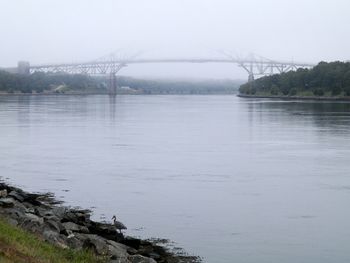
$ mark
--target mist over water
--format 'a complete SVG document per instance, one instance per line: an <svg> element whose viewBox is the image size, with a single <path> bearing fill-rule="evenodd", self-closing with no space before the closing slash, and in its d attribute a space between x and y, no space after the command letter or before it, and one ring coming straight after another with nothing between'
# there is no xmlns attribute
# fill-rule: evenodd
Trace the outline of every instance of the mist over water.
<svg viewBox="0 0 350 263"><path fill-rule="evenodd" d="M128 226L127 234L139 236L168 238L189 252L203 257L206 262L224 263L239 262L253 263L258 262L303 262L308 263L349 262L350 239L348 202L350 197L349 163L350 159L350 103L300 102L289 101L241 99L234 96L175 96L22 96L0 97L0 166L2 178L31 191L51 191L68 204L93 209L95 219L109 220L114 213Z"/></svg>

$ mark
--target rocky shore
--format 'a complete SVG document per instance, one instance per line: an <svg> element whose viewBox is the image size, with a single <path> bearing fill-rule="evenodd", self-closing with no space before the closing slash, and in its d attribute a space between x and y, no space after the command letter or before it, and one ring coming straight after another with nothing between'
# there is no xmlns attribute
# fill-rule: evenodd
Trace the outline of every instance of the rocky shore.
<svg viewBox="0 0 350 263"><path fill-rule="evenodd" d="M278 95L253 95L241 94L236 95L239 97L246 98L263 98L274 99L293 100L309 100L328 101L350 101L350 97L341 97L335 96L331 97L327 96L298 96Z"/></svg>
<svg viewBox="0 0 350 263"><path fill-rule="evenodd" d="M38 236L44 240L56 246L78 250L85 249L90 249L98 255L106 258L106 262L123 263L189 263L200 262L199 257L188 256L181 254L175 254L155 242L126 236L116 230L115 226L109 223L97 222L90 219L91 211L82 209L74 209L63 205L55 200L52 194L43 194L29 193L0 181L0 217L12 225L18 226Z"/></svg>

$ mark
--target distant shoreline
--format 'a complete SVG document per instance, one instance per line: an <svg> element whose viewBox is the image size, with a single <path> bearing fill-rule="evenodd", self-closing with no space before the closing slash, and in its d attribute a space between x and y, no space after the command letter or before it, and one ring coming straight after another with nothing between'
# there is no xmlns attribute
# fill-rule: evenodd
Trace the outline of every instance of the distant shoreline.
<svg viewBox="0 0 350 263"><path fill-rule="evenodd" d="M97 92L81 92L79 93L0 93L0 97L3 96L61 96L80 95L78 96L87 95L110 95L109 93ZM208 95L219 95L228 96L237 95L237 93L199 93L195 94L187 93L150 93L152 94L146 93L117 93L116 96L126 95L130 95L134 96L143 95L149 96L150 95L170 95L168 96L177 95L195 96Z"/></svg>
<svg viewBox="0 0 350 263"><path fill-rule="evenodd" d="M82 92L78 93L0 93L0 97L3 96L48 96L55 95L53 96L70 95L108 95L108 93L103 93L93 92L89 93L85 92Z"/></svg>
<svg viewBox="0 0 350 263"><path fill-rule="evenodd" d="M241 94L237 94L238 97L245 98L265 98L274 99L293 100L308 100L327 101L350 101L350 97L335 97L321 96L323 97L317 96L290 96L270 95L251 95Z"/></svg>

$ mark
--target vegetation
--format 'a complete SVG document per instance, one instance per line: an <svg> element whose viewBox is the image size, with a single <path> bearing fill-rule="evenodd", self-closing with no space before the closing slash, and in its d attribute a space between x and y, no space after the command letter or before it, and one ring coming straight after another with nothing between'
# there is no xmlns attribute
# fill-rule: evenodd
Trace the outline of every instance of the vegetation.
<svg viewBox="0 0 350 263"><path fill-rule="evenodd" d="M91 77L87 75L77 74L73 75L61 73L49 73L37 72L30 75L24 75L9 73L4 71L0 71L0 93L92 93L108 93L108 88L109 78L103 77ZM199 81L187 80L170 80L148 79L139 79L122 76L117 77L118 90L117 93L136 94L228 94L237 93L239 86L242 82L233 80L203 80Z"/></svg>
<svg viewBox="0 0 350 263"><path fill-rule="evenodd" d="M0 92L15 93L19 92L24 93L40 93L46 91L51 91L55 92L55 89L60 86L65 87L66 90L73 90L84 91L90 88L97 88L98 86L97 82L92 78L88 76L84 75L72 75L60 73L54 73L56 74L49 73L37 72L30 75L24 75L9 73L4 71L0 71ZM57 93L61 92L58 88Z"/></svg>
<svg viewBox="0 0 350 263"><path fill-rule="evenodd" d="M93 263L104 262L106 261L93 255L93 253L89 251L77 251L70 249L59 248L49 244L35 236L17 227L12 226L0 219L0 262L8 263L19 262L26 262L57 263Z"/></svg>
<svg viewBox="0 0 350 263"><path fill-rule="evenodd" d="M350 96L350 62L341 62L337 61L332 63L320 62L318 65L311 69L301 69L284 73L263 77L256 80L251 83L242 84L239 90L241 94L254 95L298 96Z"/></svg>
<svg viewBox="0 0 350 263"><path fill-rule="evenodd" d="M237 93L239 86L242 82L235 80L180 80L176 79L172 80L156 79L137 79L129 77L118 77L117 81L119 86L129 87L134 90L138 93L145 94L230 94Z"/></svg>

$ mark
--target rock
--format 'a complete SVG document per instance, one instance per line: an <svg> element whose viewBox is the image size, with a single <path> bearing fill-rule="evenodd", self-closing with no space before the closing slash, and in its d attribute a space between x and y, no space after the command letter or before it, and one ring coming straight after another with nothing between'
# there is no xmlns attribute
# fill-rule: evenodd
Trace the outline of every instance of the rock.
<svg viewBox="0 0 350 263"><path fill-rule="evenodd" d="M7 196L7 189L2 189L4 190L0 190L0 198L6 198Z"/></svg>
<svg viewBox="0 0 350 263"><path fill-rule="evenodd" d="M11 208L5 208L7 209L2 212L4 212L10 217L16 219L18 221L19 221L23 220L25 216L24 217L25 213L25 210L20 207L15 206Z"/></svg>
<svg viewBox="0 0 350 263"><path fill-rule="evenodd" d="M22 202L22 204L25 208L27 213L30 213L35 214L35 208L32 204L25 201L26 202Z"/></svg>
<svg viewBox="0 0 350 263"><path fill-rule="evenodd" d="M66 210L62 217L63 222L73 222L77 224L82 224L87 222L90 221L90 211L88 210L77 210L69 209L71 210Z"/></svg>
<svg viewBox="0 0 350 263"><path fill-rule="evenodd" d="M74 232L78 232L88 234L89 232L88 228L84 226L79 225L72 222L64 222L66 223L62 223L64 229L70 231Z"/></svg>
<svg viewBox="0 0 350 263"><path fill-rule="evenodd" d="M50 242L50 243L60 247L63 248L68 248L67 243L65 236L61 235L59 235L59 233L52 231L44 231L42 235L46 241Z"/></svg>
<svg viewBox="0 0 350 263"><path fill-rule="evenodd" d="M67 245L71 248L75 249L80 250L83 248L83 241L79 239L74 235L70 237L67 237Z"/></svg>
<svg viewBox="0 0 350 263"><path fill-rule="evenodd" d="M18 192L13 190L14 191L12 191L8 194L11 198L12 197L20 202L24 202L25 198L25 196L24 196Z"/></svg>
<svg viewBox="0 0 350 263"><path fill-rule="evenodd" d="M46 209L42 207L36 207L34 210L35 214L41 217L49 216L53 216L54 215L51 210Z"/></svg>
<svg viewBox="0 0 350 263"><path fill-rule="evenodd" d="M44 219L40 217L37 216L37 215L30 213L25 213L24 215L26 220L27 220L34 222L38 222L41 226L44 222Z"/></svg>
<svg viewBox="0 0 350 263"><path fill-rule="evenodd" d="M59 206L55 206L57 207L53 207L51 211L53 214L54 215L59 218L63 218L67 210L67 208L65 207Z"/></svg>
<svg viewBox="0 0 350 263"><path fill-rule="evenodd" d="M121 234L118 235L116 230L114 226L109 224L96 222L91 221L89 227L89 229L90 233L98 235L103 237L107 239L118 241L124 239L123 235Z"/></svg>
<svg viewBox="0 0 350 263"><path fill-rule="evenodd" d="M151 253L150 252L148 256L151 258L155 259L156 260L161 258L161 257L158 253L152 252Z"/></svg>
<svg viewBox="0 0 350 263"><path fill-rule="evenodd" d="M138 253L144 255L148 256L152 253L154 252L153 247L152 245L145 245L147 246L142 246L138 249Z"/></svg>
<svg viewBox="0 0 350 263"><path fill-rule="evenodd" d="M127 246L116 242L111 240L106 240L109 250L109 255L111 255L111 258L114 259L127 260L128 256L127 250L128 248Z"/></svg>
<svg viewBox="0 0 350 263"><path fill-rule="evenodd" d="M42 195L36 194L27 193L25 199L26 202L32 204L30 205L39 206L43 204L41 202L36 199Z"/></svg>
<svg viewBox="0 0 350 263"><path fill-rule="evenodd" d="M127 260L128 258L128 254L126 250L119 247L111 246L113 245L108 245L108 255L112 258L110 259Z"/></svg>
<svg viewBox="0 0 350 263"><path fill-rule="evenodd" d="M21 227L33 233L37 233L38 234L42 233L43 229L41 224L37 221L24 220L20 225L19 223L20 227Z"/></svg>
<svg viewBox="0 0 350 263"><path fill-rule="evenodd" d="M133 254L137 254L137 250L135 249L120 243L116 242L112 240L106 240L107 244L123 249L127 251L127 253L133 255Z"/></svg>
<svg viewBox="0 0 350 263"><path fill-rule="evenodd" d="M101 255L108 255L109 249L107 242L106 244L106 239L103 238L97 235L89 234L82 234L78 233L74 236L83 242L83 248L92 249L96 254Z"/></svg>
<svg viewBox="0 0 350 263"><path fill-rule="evenodd" d="M131 263L157 263L154 259L145 257L140 255L131 255L133 256L129 256L128 258Z"/></svg>
<svg viewBox="0 0 350 263"><path fill-rule="evenodd" d="M127 237L123 240L123 244L124 244L130 247L137 249L139 249L141 245L141 240L136 238L131 237Z"/></svg>
<svg viewBox="0 0 350 263"><path fill-rule="evenodd" d="M0 206L4 208L9 208L14 207L15 203L14 199L10 198L0 198Z"/></svg>
<svg viewBox="0 0 350 263"><path fill-rule="evenodd" d="M76 216L80 222L86 222L90 221L90 215L91 211L87 209L81 209L79 210L72 210L73 214L74 212Z"/></svg>
<svg viewBox="0 0 350 263"><path fill-rule="evenodd" d="M18 225L18 221L12 218L7 218L6 220L9 224L13 226L17 226Z"/></svg>
<svg viewBox="0 0 350 263"><path fill-rule="evenodd" d="M57 220L44 218L45 224L46 227L51 230L59 233L64 230L64 228L62 224Z"/></svg>

